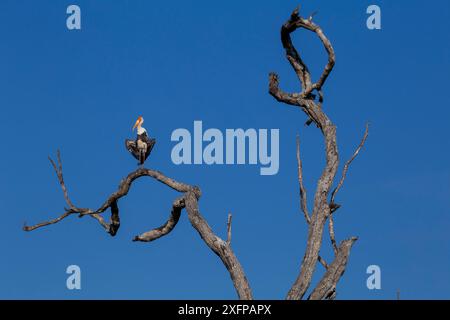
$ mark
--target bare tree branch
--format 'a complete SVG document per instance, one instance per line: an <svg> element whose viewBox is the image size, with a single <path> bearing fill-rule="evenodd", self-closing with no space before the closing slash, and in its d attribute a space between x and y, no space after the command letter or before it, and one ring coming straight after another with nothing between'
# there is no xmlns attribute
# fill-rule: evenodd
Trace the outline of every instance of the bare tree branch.
<svg viewBox="0 0 450 320"><path fill-rule="evenodd" d="M54 219L36 224L32 226L27 226L26 223L23 227L23 230L26 231L30 231L46 226L57 223L64 219L75 212L69 210L60 216Z"/></svg>
<svg viewBox="0 0 450 320"><path fill-rule="evenodd" d="M298 134L296 139L297 145L297 153L298 173L298 177L300 193L300 205L303 212L306 220L309 225L311 222L307 206L307 197L306 190L303 183L303 174L302 163L300 155L300 139Z"/></svg>
<svg viewBox="0 0 450 320"><path fill-rule="evenodd" d="M308 299L334 299L336 295L336 286L345 271L348 262L350 251L357 238L355 237L343 241L337 246L335 238L333 213L341 206L334 202L335 195L343 185L349 166L359 153L368 136L368 124L362 140L352 157L344 165L342 176L337 186L331 193L330 202L328 199L339 164L339 159L336 138L336 127L322 109L324 98L322 89L335 64L335 54L332 45L319 26L312 21L314 14L305 19L300 16L296 8L281 29L281 40L287 59L295 72L300 82L301 91L297 93L287 93L280 89L278 75L271 72L269 76L269 92L277 101L298 107L308 116L307 125L314 123L320 130L324 139L326 162L317 184L312 211L308 210L306 189L303 182L303 169L300 154L300 140L297 135L297 161L300 201L300 206L308 226L308 231L306 247L298 275L287 295L287 299L302 299L309 289L317 263L322 264L325 269L323 276L311 293ZM176 227L183 209L186 209L189 220L207 246L220 258L228 271L237 293L240 299L252 299L253 295L243 269L231 247L231 233L232 215L228 214L226 242L217 236L200 213L198 203L201 193L198 187L178 182L155 170L140 168L132 172L120 182L118 189L107 198L98 209L80 208L75 206L69 197L63 176L62 164L59 149L56 162L49 158L58 178L68 207L63 214L56 218L30 226L22 227L26 232L60 222L72 214L77 214L81 217L88 216L98 221L103 228L112 236L116 235L120 226L118 201L127 195L134 181L145 176L155 179L183 194L172 203L172 209L168 220L161 226L136 236L132 241L150 242L168 234ZM317 82L313 82L310 71L292 42L291 33L299 29L304 29L314 32L322 43L328 56L327 64ZM329 265L319 254L322 245L324 226L329 218L329 234L335 255L333 260ZM110 222L106 222L102 215L108 208L111 212Z"/></svg>
<svg viewBox="0 0 450 320"><path fill-rule="evenodd" d="M118 229L120 225L120 221L118 217L118 211L115 215L117 216L115 218L111 217L110 222L111 223L107 223L103 217L99 214L94 214L88 215L92 218L98 221L100 224L106 231L108 233L112 236L116 234ZM111 222L114 218L115 222Z"/></svg>
<svg viewBox="0 0 450 320"><path fill-rule="evenodd" d="M329 266L328 265L324 259L319 255L318 257L318 261L322 264L325 269L328 269Z"/></svg>
<svg viewBox="0 0 450 320"><path fill-rule="evenodd" d="M299 19L298 13L299 7L293 11L290 19L282 26L281 31L281 39L283 47L286 52L286 56L291 65L295 71L299 79L301 80L302 90L306 90L311 87L311 79L310 72L298 53L295 47L293 46L290 34L292 32L297 28L296 24Z"/></svg>
<svg viewBox="0 0 450 320"><path fill-rule="evenodd" d="M301 106L300 100L296 94L292 94L284 92L284 91L279 88L279 78L277 74L275 73L270 73L269 76L269 92L277 101L296 106Z"/></svg>
<svg viewBox="0 0 450 320"><path fill-rule="evenodd" d="M298 176L300 191L300 205L302 210L304 214L305 219L308 225L311 223L311 220L308 212L307 205L306 190L303 183L303 172L302 163L300 155L300 139L298 134L296 139L297 145L297 154L298 172ZM325 260L319 255L318 260L327 270L328 266Z"/></svg>
<svg viewBox="0 0 450 320"><path fill-rule="evenodd" d="M302 98L301 94L295 93L291 94L285 92L279 88L279 76L275 73L269 73L269 92L277 101L285 103L290 105L297 106L301 107L303 110L316 125L320 128L320 123L319 116L317 112L320 107L309 100Z"/></svg>
<svg viewBox="0 0 450 320"><path fill-rule="evenodd" d="M324 275L309 297L309 299L313 300L328 299L333 299L336 292L336 286L339 280L342 276L345 271L350 253L351 248L357 239L354 237L344 241L339 245L338 252L334 260L328 267Z"/></svg>
<svg viewBox="0 0 450 320"><path fill-rule="evenodd" d="M231 227L232 219L232 215L233 214L229 213L227 223L227 245L231 245Z"/></svg>
<svg viewBox="0 0 450 320"><path fill-rule="evenodd" d="M335 255L337 255L338 248L337 243L335 239L334 226L334 222L333 213L341 206L334 202L336 194L342 186L346 177L347 172L351 163L357 156L364 145L368 136L369 130L369 123L367 123L363 137L360 143L350 159L346 162L343 169L342 176L336 188L332 191L331 195L330 204L331 212L329 218L329 230L330 238L333 248Z"/></svg>
<svg viewBox="0 0 450 320"><path fill-rule="evenodd" d="M328 117L309 95L313 89L308 87L307 82L302 86L308 88L297 96L297 104L301 106L303 110L321 130L324 136L326 151L326 165L318 182L314 200L314 205L308 230L308 237L306 251L301 266L299 275L289 291L286 299L301 299L310 285L315 268L317 262L322 241L323 230L325 222L330 212L327 197L337 170L338 164L338 155L336 141L336 128ZM304 28L315 32L323 42L326 38L323 34L320 28L315 25L310 21L302 18L298 16L297 8L292 14L286 25L296 26L281 33L282 42L285 43L286 34L294 31L298 28ZM276 90L278 87L278 78L275 74L270 76L269 91L272 95L278 94L281 101L286 97L280 94L280 90ZM316 88L320 90L334 63L330 67L326 68L325 72ZM331 46L326 50L332 52ZM300 76L299 81L305 81ZM330 55L334 60L334 53Z"/></svg>
<svg viewBox="0 0 450 320"><path fill-rule="evenodd" d="M53 224L57 223L63 220L73 214L91 214L91 217L98 221L103 228L109 233L114 236L120 226L120 221L118 213L118 209L116 201L112 201L110 206L112 215L111 216L111 223L106 223L103 217L92 211L88 209L84 208L79 208L75 206L68 195L68 191L63 177L63 171L61 158L59 149L57 152L57 165L49 156L48 158L52 165L54 169L63 192L64 198L66 202L69 207L64 214L54 219L47 221L42 222L32 226L23 225L23 231L30 231Z"/></svg>
<svg viewBox="0 0 450 320"><path fill-rule="evenodd" d="M138 178L146 176L153 178L183 194L182 196L173 202L171 214L167 222L160 227L149 231L137 236L132 240L136 241L149 242L157 239L171 232L178 222L182 209L186 208L190 222L210 249L219 256L222 261L229 272L238 295L240 299L248 300L253 298L251 289L246 277L243 269L231 248L230 243L224 241L213 233L207 222L201 215L198 209L198 200L202 194L198 187L179 182L164 175L161 172L144 168L140 168L132 172L125 178L120 183L117 191L111 194L103 204L98 209L94 210L86 208L78 208L71 203L64 181L62 171L62 162L58 151L58 167L52 159L51 162L56 172L63 191L66 202L71 208L62 215L57 218L31 226L24 226L23 231L31 231L46 226L57 223L76 212L81 217L87 215L95 219L113 236L117 233L120 223L118 203L119 199L127 195L133 182ZM111 210L111 219L110 223L106 223L102 215L108 208ZM231 214L228 221L228 235L230 241L231 239Z"/></svg>
<svg viewBox="0 0 450 320"><path fill-rule="evenodd" d="M118 207L117 201L113 201L115 202L112 202L110 207L111 211L111 221L109 225L109 229L108 232L113 236L116 234L120 226L119 208Z"/></svg>
<svg viewBox="0 0 450 320"><path fill-rule="evenodd" d="M240 264L230 246L224 241L213 233L210 227L199 212L197 198L193 192L186 192L186 208L190 222L210 249L218 255L226 267L229 272L234 285L240 299L247 300L253 299L252 293L247 279Z"/></svg>
<svg viewBox="0 0 450 320"><path fill-rule="evenodd" d="M342 176L336 188L333 190L330 203L334 203L335 196L336 194L342 186L346 177L347 172L349 167L352 162L357 156L364 145L368 136L369 130L369 123L367 123L363 137L360 143L350 159L346 162L343 169Z"/></svg>
<svg viewBox="0 0 450 320"><path fill-rule="evenodd" d="M333 249L335 255L337 255L338 249L337 244L335 239L334 224L333 215L334 214L330 213L329 218L329 233L331 242Z"/></svg>
<svg viewBox="0 0 450 320"><path fill-rule="evenodd" d="M336 137L336 127L322 110L323 96L322 88L333 68L335 63L335 54L332 45L319 26L312 21L312 14L307 20L299 16L299 10L295 9L288 20L281 28L281 41L286 53L287 58L294 70L301 84L302 89L300 93L286 93L279 88L279 78L277 74L269 73L269 92L277 101L300 107L308 117L307 125L314 122L323 134L325 147L326 164L318 181L314 199L314 204L311 215L307 214L306 199L306 191L303 185L303 177L298 138L297 139L297 156L301 206L308 224L308 235L306 248L298 276L287 295L287 299L301 299L310 286L317 262L321 263L327 269L327 273L331 273L338 265L342 266L341 260L343 255L335 243L333 221L331 215L340 206L327 201L339 165L339 161ZM290 33L302 28L314 32L322 43L328 55L328 61L318 81L313 83L307 66L292 43ZM334 260L329 266L319 254L322 243L325 222L330 217L330 235L336 255ZM327 291L328 298L335 297L335 292ZM316 97L313 91L317 92L319 98L318 102L314 101ZM338 272L336 279L336 284L342 274ZM313 298L317 296L315 292Z"/></svg>
<svg viewBox="0 0 450 320"><path fill-rule="evenodd" d="M148 242L153 241L161 237L166 235L172 231L178 223L181 213L182 209L185 207L184 196L177 199L173 202L172 209L170 216L167 222L163 225L157 228L151 230L135 237L132 241L137 241Z"/></svg>
<svg viewBox="0 0 450 320"><path fill-rule="evenodd" d="M321 91L322 87L332 70L335 64L335 55L334 50L330 42L323 32L321 28L312 21L312 14L309 19L305 19L299 16L299 8L296 8L291 15L290 19L281 27L281 41L286 52L286 56L296 73L301 83L302 87L301 96L305 98L309 97L313 90ZM312 84L310 72L293 45L291 39L290 34L299 28L303 28L315 32L321 41L328 55L328 60L323 72L319 79L316 83Z"/></svg>
<svg viewBox="0 0 450 320"><path fill-rule="evenodd" d="M60 184L67 204L68 204L69 208L73 210L73 211L77 211L77 209L73 204L68 195L68 192L64 181L62 169L62 162L60 156L60 150L57 150L57 157L58 167L53 160L49 156L48 158L52 165L58 178Z"/></svg>

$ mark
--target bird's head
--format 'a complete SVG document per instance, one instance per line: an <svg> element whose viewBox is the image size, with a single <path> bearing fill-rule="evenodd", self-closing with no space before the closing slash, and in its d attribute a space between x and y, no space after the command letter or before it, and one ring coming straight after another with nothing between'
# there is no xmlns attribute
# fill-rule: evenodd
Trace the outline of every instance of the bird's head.
<svg viewBox="0 0 450 320"><path fill-rule="evenodd" d="M142 116L139 116L134 125L132 129L134 130L136 128L142 126L142 125L144 121L144 120Z"/></svg>

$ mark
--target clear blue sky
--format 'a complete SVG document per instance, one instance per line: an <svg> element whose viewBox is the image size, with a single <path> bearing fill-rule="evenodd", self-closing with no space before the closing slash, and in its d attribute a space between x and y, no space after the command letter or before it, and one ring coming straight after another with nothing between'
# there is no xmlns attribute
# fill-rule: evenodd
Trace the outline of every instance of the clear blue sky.
<svg viewBox="0 0 450 320"><path fill-rule="evenodd" d="M115 189L120 180L137 165L124 148L123 139L132 136L131 127L140 113L146 118L145 126L158 141L147 165L181 181L199 185L203 191L199 209L218 235L225 237L227 213L233 212L233 247L246 272L256 298L284 298L298 271L305 245L306 227L298 205L295 150L295 135L301 133L305 180L310 200L324 162L322 139L318 129L303 126L306 119L302 111L276 102L267 92L267 73L278 71L283 89L294 92L299 85L283 54L278 30L299 2L306 14L318 10L316 19L333 43L338 63L326 84L324 108L337 126L341 160L347 159L358 144L366 121L371 121L371 134L360 157L354 162L337 201L343 205L336 215L337 240L355 235L360 237L351 254L349 266L338 287L338 299L393 299L398 288L403 298L449 298L450 270L450 147L448 129L450 99L448 93L450 62L450 5L448 1L147 1L31 1L3 0L0 4L0 132L3 137L0 194L0 298L131 298L146 299L169 298L236 298L234 288L222 263L203 243L183 212L177 228L168 236L151 243L131 243L133 236L162 224L177 193L149 179L138 180L127 197L120 202L122 224L117 237L111 238L93 219L72 217L58 224L29 233L20 230L25 220L30 224L62 214L65 201L47 157L61 148L66 182L73 201L79 206L96 207ZM175 166L170 159L172 131L177 128L192 128L194 120L202 120L205 128L280 128L280 172L274 176L260 176L258 166ZM301 31L293 37L316 76L327 59L319 42L313 35ZM68 31L65 24L67 5L77 3L82 9L82 31ZM365 26L367 6L375 3L382 7L382 31L369 31ZM82 271L82 291L69 291L65 287L67 265L78 264ZM366 268L375 263L382 269L382 291L369 291L366 287ZM323 255L331 261L328 236L324 237Z"/></svg>

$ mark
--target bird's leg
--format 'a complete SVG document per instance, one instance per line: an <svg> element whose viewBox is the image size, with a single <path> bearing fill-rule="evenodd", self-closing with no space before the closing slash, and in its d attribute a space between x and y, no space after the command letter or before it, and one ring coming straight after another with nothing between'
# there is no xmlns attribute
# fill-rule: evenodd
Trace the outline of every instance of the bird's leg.
<svg viewBox="0 0 450 320"><path fill-rule="evenodd" d="M140 164L142 167L144 163L144 159L145 155L143 149L141 149L140 152L140 157L139 157Z"/></svg>

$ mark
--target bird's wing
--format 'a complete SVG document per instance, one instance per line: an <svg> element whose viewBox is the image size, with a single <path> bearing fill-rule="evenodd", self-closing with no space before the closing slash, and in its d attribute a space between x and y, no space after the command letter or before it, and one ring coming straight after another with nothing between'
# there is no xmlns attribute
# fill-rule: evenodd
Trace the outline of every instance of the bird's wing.
<svg viewBox="0 0 450 320"><path fill-rule="evenodd" d="M147 145L147 149L145 157L145 159L147 159L151 152L156 142L156 139L152 138L151 139L147 137L146 140Z"/></svg>
<svg viewBox="0 0 450 320"><path fill-rule="evenodd" d="M136 145L136 141L135 140L127 139L125 141L125 145L128 151L138 160L139 160L139 152Z"/></svg>

